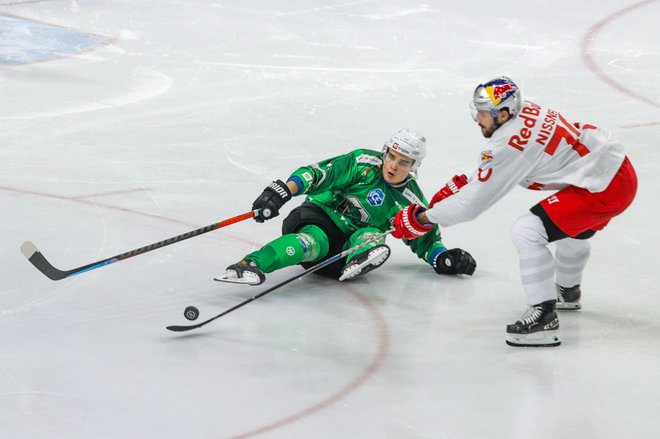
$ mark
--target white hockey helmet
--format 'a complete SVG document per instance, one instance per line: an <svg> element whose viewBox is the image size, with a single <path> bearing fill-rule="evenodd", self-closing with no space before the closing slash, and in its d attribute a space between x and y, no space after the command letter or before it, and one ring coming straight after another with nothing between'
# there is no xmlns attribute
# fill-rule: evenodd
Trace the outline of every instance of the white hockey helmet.
<svg viewBox="0 0 660 439"><path fill-rule="evenodd" d="M384 145L382 151L384 156L390 148L391 149L413 160L414 160L411 173L416 179L417 175L417 171L426 154L426 141L425 137L409 129L402 129L390 137Z"/></svg>
<svg viewBox="0 0 660 439"><path fill-rule="evenodd" d="M522 103L521 93L517 85L509 78L505 76L501 76L484 83L477 86L474 92L472 102L470 106L472 111L472 116L476 121L476 112L482 110L487 110L493 118L497 117L501 109L507 109L512 118L516 117L521 109Z"/></svg>

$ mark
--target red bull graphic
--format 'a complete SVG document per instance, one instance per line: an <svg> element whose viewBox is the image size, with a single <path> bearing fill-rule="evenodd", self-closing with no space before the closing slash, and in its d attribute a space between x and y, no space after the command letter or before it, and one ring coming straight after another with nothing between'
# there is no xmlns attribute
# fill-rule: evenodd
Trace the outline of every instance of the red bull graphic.
<svg viewBox="0 0 660 439"><path fill-rule="evenodd" d="M492 151L490 150L485 150L487 151L482 151L481 156L481 162L485 164L491 162L493 158Z"/></svg>
<svg viewBox="0 0 660 439"><path fill-rule="evenodd" d="M514 93L515 89L510 83L505 83L497 84L499 83L494 83L485 87L485 89L494 105L499 105L502 100Z"/></svg>

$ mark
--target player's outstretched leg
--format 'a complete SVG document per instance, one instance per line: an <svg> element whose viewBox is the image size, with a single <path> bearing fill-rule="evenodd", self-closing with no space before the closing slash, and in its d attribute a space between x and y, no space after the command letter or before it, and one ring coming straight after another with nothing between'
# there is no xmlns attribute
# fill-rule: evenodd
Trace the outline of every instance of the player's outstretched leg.
<svg viewBox="0 0 660 439"><path fill-rule="evenodd" d="M214 280L224 282L252 285L259 285L265 281L265 274L258 268L254 262L246 259L244 259L227 267L224 273L214 278Z"/></svg>
<svg viewBox="0 0 660 439"><path fill-rule="evenodd" d="M507 325L507 337L506 342L508 345L521 347L532 346L557 346L561 344L558 334L559 324L557 314L555 310L556 304L556 300L549 300L533 306L529 306L521 318L513 324Z"/></svg>
<svg viewBox="0 0 660 439"><path fill-rule="evenodd" d="M275 239L260 249L246 255L243 260L228 267L224 273L216 277L217 281L255 285L259 285L265 281L265 273L270 273L276 270L303 262L319 260L327 255L329 247L328 239L324 231L317 226L309 224L303 227L295 233L289 233Z"/></svg>

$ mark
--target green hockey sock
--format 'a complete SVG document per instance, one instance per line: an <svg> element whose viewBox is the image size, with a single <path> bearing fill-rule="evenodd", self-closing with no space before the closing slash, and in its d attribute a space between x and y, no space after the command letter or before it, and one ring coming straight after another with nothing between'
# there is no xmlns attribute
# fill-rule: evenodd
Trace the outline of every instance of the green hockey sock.
<svg viewBox="0 0 660 439"><path fill-rule="evenodd" d="M318 260L324 258L327 254L329 250L329 241L327 236L323 230L317 226L313 225L306 225L295 233L287 234L280 237L270 242L260 249L245 256L244 258L253 261L257 266L261 270L265 273L269 273L282 268L298 264L302 262L308 262Z"/></svg>

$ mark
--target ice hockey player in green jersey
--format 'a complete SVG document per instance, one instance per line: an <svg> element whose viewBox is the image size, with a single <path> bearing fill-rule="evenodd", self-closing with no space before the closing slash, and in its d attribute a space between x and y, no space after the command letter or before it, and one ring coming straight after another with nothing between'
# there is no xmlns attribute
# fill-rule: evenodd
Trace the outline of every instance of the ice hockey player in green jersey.
<svg viewBox="0 0 660 439"><path fill-rule="evenodd" d="M426 141L424 137L406 128L394 134L384 145L381 151L360 149L295 170L286 182L277 180L270 184L254 202L252 210L261 209L256 221L263 222L279 215L279 209L294 196L307 195L303 204L293 209L283 222L282 235L260 249L247 255L239 262L228 267L224 273L214 279L219 281L257 285L265 282L265 274L297 263L307 268L390 229L391 220L398 211L411 204L428 204L416 181L417 172L426 153ZM477 264L469 253L459 248L448 250L442 243L439 230L436 225L434 230L417 239L404 241L417 256L430 264L438 274L473 274ZM320 269L316 273L341 280L354 279L382 265L389 258L390 250L383 237L359 249L345 258Z"/></svg>

